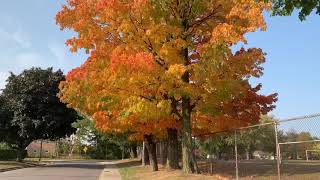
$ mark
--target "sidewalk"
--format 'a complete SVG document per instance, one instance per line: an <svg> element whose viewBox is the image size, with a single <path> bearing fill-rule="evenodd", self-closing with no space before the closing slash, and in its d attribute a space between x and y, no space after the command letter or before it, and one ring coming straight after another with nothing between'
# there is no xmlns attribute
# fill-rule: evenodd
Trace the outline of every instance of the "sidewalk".
<svg viewBox="0 0 320 180"><path fill-rule="evenodd" d="M101 163L105 165L105 167L100 175L99 180L121 180L121 178L120 174L118 170L118 167L116 165L117 162L103 162Z"/></svg>

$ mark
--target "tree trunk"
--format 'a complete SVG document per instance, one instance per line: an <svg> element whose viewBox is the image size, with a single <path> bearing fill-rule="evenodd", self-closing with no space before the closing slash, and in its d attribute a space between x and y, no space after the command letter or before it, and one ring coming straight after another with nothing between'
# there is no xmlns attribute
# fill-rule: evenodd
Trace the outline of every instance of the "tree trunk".
<svg viewBox="0 0 320 180"><path fill-rule="evenodd" d="M145 166L150 164L150 162L148 152L146 147L145 142L143 142L142 157L142 165Z"/></svg>
<svg viewBox="0 0 320 180"><path fill-rule="evenodd" d="M122 153L122 160L124 160L124 147L122 145L121 149Z"/></svg>
<svg viewBox="0 0 320 180"><path fill-rule="evenodd" d="M137 145L136 144L132 144L130 148L131 150L131 154L130 152L131 158L137 158L138 157L137 152Z"/></svg>
<svg viewBox="0 0 320 180"><path fill-rule="evenodd" d="M172 169L179 169L179 159L178 142L178 138L177 129L173 129L169 128L170 129L167 129L168 136L167 153L167 167L169 170Z"/></svg>
<svg viewBox="0 0 320 180"><path fill-rule="evenodd" d="M106 142L105 149L105 159L108 160L108 146Z"/></svg>
<svg viewBox="0 0 320 180"><path fill-rule="evenodd" d="M183 172L188 174L189 173L193 173L196 171L195 170L192 163L192 140L191 127L190 102L190 98L183 97L182 104L182 149L182 156Z"/></svg>
<svg viewBox="0 0 320 180"><path fill-rule="evenodd" d="M158 171L158 166L156 154L156 145L154 141L153 140L153 135L144 135L144 139L146 147L148 151L148 153L151 165L153 169L153 171Z"/></svg>
<svg viewBox="0 0 320 180"><path fill-rule="evenodd" d="M39 158L39 163L41 161L42 157L43 141L41 138L40 145Z"/></svg>
<svg viewBox="0 0 320 180"><path fill-rule="evenodd" d="M246 149L246 160L250 160L250 157L249 150Z"/></svg>
<svg viewBox="0 0 320 180"><path fill-rule="evenodd" d="M161 161L160 163L164 166L166 165L167 159L167 143L166 141L162 141L159 143L160 149L159 147L160 151L160 161Z"/></svg>
<svg viewBox="0 0 320 180"><path fill-rule="evenodd" d="M22 161L24 158L24 154L25 146L21 144L19 146L18 144L17 153L17 157L16 161L18 162L22 162Z"/></svg>
<svg viewBox="0 0 320 180"><path fill-rule="evenodd" d="M191 119L191 112L192 110L191 101L190 97L186 96L183 96L182 99L182 156L183 172L186 173L192 173L197 172L195 173L200 173L195 158L193 154L192 140ZM182 52L186 67L190 64L189 61L188 48L184 48ZM190 83L190 75L189 71L186 71L182 77L182 80L186 83Z"/></svg>

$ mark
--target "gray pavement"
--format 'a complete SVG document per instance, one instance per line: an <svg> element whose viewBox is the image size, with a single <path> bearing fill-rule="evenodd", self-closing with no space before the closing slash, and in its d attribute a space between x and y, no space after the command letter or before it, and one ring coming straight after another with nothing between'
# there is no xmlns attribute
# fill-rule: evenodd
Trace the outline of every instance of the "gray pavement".
<svg viewBox="0 0 320 180"><path fill-rule="evenodd" d="M74 161L72 162L55 162L54 164L43 167L29 168L22 169L16 170L0 173L0 180L98 180L101 173L104 167L104 165L98 162L82 161Z"/></svg>

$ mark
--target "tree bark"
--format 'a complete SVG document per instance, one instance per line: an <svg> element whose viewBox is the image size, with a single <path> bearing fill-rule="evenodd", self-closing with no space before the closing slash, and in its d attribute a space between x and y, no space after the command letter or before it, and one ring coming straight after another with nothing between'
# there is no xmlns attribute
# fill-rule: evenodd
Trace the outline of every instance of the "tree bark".
<svg viewBox="0 0 320 180"><path fill-rule="evenodd" d="M167 159L167 142L165 141L161 141L159 144L160 148L159 146L160 152L160 163L164 166L166 165Z"/></svg>
<svg viewBox="0 0 320 180"><path fill-rule="evenodd" d="M22 162L24 158L24 151L26 146L22 145L24 144L22 143L18 145L17 150L17 157L16 161L18 162Z"/></svg>
<svg viewBox="0 0 320 180"><path fill-rule="evenodd" d="M195 158L193 154L192 138L191 121L191 113L192 109L191 102L191 98L187 96L183 96L182 99L182 156L183 172L188 174L189 173L200 173ZM189 65L188 48L184 48L182 52L186 67L187 66ZM190 75L189 71L186 71L182 77L182 80L186 83L190 83Z"/></svg>
<svg viewBox="0 0 320 180"><path fill-rule="evenodd" d="M249 150L246 149L246 160L250 160Z"/></svg>
<svg viewBox="0 0 320 180"><path fill-rule="evenodd" d="M170 129L167 129L168 136L167 153L167 169L171 170L178 169L179 169L179 159L178 142L178 136L177 129L173 129L169 128Z"/></svg>
<svg viewBox="0 0 320 180"><path fill-rule="evenodd" d="M23 158L23 150L19 149L17 151L17 157L16 161L18 162L22 162Z"/></svg>
<svg viewBox="0 0 320 180"><path fill-rule="evenodd" d="M105 149L105 159L108 160L108 146L106 142Z"/></svg>
<svg viewBox="0 0 320 180"><path fill-rule="evenodd" d="M148 152L146 147L145 142L143 142L142 157L142 165L145 166L150 164L150 162Z"/></svg>
<svg viewBox="0 0 320 180"><path fill-rule="evenodd" d="M124 160L124 146L121 147L122 155L122 160Z"/></svg>
<svg viewBox="0 0 320 180"><path fill-rule="evenodd" d="M130 148L131 150L131 154L130 152L131 158L137 158L138 157L137 150L137 145L136 144L132 144Z"/></svg>
<svg viewBox="0 0 320 180"><path fill-rule="evenodd" d="M146 147L147 148L150 161L153 171L158 171L158 166L156 154L156 145L154 141L153 140L153 135L144 135L144 140Z"/></svg>

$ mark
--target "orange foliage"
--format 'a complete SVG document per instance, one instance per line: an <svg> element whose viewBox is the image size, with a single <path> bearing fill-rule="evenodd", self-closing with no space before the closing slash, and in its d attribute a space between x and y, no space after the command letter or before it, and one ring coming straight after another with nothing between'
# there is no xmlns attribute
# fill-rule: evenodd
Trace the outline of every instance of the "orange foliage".
<svg viewBox="0 0 320 180"><path fill-rule="evenodd" d="M276 94L266 96L257 94L261 86L254 88L249 84L249 77L261 77L263 69L261 65L265 60L263 51L257 48L241 49L232 54L231 46L239 42L246 42L244 35L249 32L253 32L260 29L264 31L266 27L263 17L263 11L269 8L268 4L254 0L208 0L198 1L180 0L159 1L147 0L68 0L56 17L57 22L62 29L68 28L74 31L78 34L65 42L73 53L82 48L90 53L90 58L82 66L71 71L60 87L61 91L59 95L62 101L81 112L92 116L96 122L97 128L105 131L118 133L125 132L132 132L132 138L140 138L145 134L154 134L159 137L165 136L165 130L170 127L180 129L181 124L181 97L187 97L191 99L192 113L193 134L209 133L245 125L256 123L261 115L270 111L274 108L273 104L276 100ZM190 82L183 81L181 77L186 73L190 75ZM187 59L183 56L184 49L188 51Z"/></svg>

